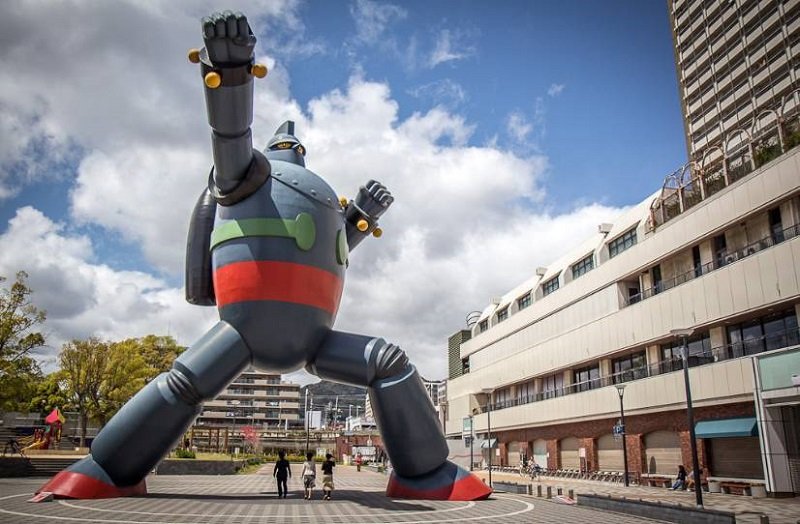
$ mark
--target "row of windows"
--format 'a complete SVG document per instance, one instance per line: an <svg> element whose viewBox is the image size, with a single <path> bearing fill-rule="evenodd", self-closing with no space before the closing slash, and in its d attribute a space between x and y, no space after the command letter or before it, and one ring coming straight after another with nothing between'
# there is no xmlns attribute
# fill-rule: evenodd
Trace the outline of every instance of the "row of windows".
<svg viewBox="0 0 800 524"><path fill-rule="evenodd" d="M634 227L619 237L608 243L609 252L609 256L613 257L636 244L636 228ZM572 278L574 279L580 277L595 268L593 252L571 266ZM560 288L560 274L552 278L542 284L542 295L547 296ZM529 291L517 299L517 307L519 311L530 306L532 302L531 292ZM509 308L506 306L496 312L497 323L501 322L507 319L509 315ZM485 332L489 327L489 323L488 319L484 319L478 324L479 333Z"/></svg>
<svg viewBox="0 0 800 524"><path fill-rule="evenodd" d="M648 364L645 349L611 360L611 376L601 376L599 361L581 368L559 372L541 378L540 391L535 391L534 378L516 385L516 393L512 399L511 386L497 390L492 398L496 409L594 389L680 370L683 366L683 340L672 340L659 346L659 361ZM709 330L696 333L686 339L687 354L686 360L691 367L752 355L772 350L800 345L800 335L796 313L793 307L783 311L726 327L728 344L712 349ZM566 387L564 377L571 372L572 383Z"/></svg>

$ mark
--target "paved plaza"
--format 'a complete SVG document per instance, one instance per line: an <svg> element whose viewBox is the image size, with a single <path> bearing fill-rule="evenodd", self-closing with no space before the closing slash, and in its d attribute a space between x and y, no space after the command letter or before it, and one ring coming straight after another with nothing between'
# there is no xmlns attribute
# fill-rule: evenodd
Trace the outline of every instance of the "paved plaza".
<svg viewBox="0 0 800 524"><path fill-rule="evenodd" d="M321 501L321 492L317 490L313 501L305 501L297 477L289 481L290 494L287 499L277 499L270 466L265 466L257 474L229 476L152 476L148 478L149 495L144 497L92 500L59 500L54 502L34 504L25 502L45 479L0 479L0 522L34 524L49 522L124 523L241 523L340 523L344 524L480 522L501 524L534 523L561 523L626 524L645 521L638 518L542 501L523 495L496 494L488 501L470 502L410 501L388 499L383 493L387 480L387 476L367 471L357 472L351 467L337 467L334 500ZM300 465L293 467L299 473Z"/></svg>
<svg viewBox="0 0 800 524"><path fill-rule="evenodd" d="M520 484L531 483L535 494L537 484L553 487L554 495L556 487L562 487L565 493L571 488L575 494L597 494L673 504L678 504L690 507L695 506L695 493L691 491L674 491L664 488L632 486L627 488L622 485L604 482L567 479L542 478L533 482L528 481L517 474L493 472L493 480ZM797 524L800 520L800 497L779 499L765 498L753 498L748 496L703 492L703 500L705 508L735 513L737 524L746 523L760 523L760 515L766 515L769 519L770 524ZM484 478L487 478L487 471L477 473Z"/></svg>

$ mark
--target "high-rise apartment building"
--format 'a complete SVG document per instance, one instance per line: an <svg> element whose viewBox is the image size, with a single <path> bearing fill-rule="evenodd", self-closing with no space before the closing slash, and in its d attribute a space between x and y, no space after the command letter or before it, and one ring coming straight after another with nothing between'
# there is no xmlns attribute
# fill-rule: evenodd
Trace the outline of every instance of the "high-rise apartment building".
<svg viewBox="0 0 800 524"><path fill-rule="evenodd" d="M242 373L218 397L203 404L202 412L195 421L195 426L208 427L220 426L237 427L251 425L261 428L292 427L300 422L300 385L282 381L280 374L264 373L251 368Z"/></svg>
<svg viewBox="0 0 800 524"><path fill-rule="evenodd" d="M681 464L691 469L692 460L683 373L686 358L694 407L702 479L709 489L764 490L774 495L800 494L800 146L800 79L800 0L669 0L690 162L666 177L660 189L611 223L602 223L591 239L576 239L573 248L483 309L466 337L459 332L449 340L450 379L447 388L447 435L457 437L468 424L476 431L483 461L514 466L525 456L545 468L593 478L619 478L625 469L634 483L657 484L669 480ZM625 424L621 426L620 395L624 404Z"/></svg>
<svg viewBox="0 0 800 524"><path fill-rule="evenodd" d="M704 154L715 154L711 146L719 146L723 153L748 146L745 134L756 139L771 122L798 110L797 86L800 67L800 0L667 0L674 39L677 70L689 156L692 160L701 161ZM767 148L774 144L774 138L764 136L765 142L756 141L755 148Z"/></svg>

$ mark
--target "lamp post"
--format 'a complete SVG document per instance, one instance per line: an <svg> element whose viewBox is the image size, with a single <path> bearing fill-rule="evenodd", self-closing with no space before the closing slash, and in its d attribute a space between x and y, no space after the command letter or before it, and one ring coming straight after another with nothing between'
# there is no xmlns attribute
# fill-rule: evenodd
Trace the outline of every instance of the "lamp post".
<svg viewBox="0 0 800 524"><path fill-rule="evenodd" d="M491 432L491 423L490 419L491 413L491 401L494 388L484 388L481 390L487 397L487 437L489 452L489 487L492 488L492 480L493 456L492 458L493 450Z"/></svg>
<svg viewBox="0 0 800 524"><path fill-rule="evenodd" d="M627 454L626 431L624 409L623 399L624 395L625 384L616 384L616 389L617 389L620 402L620 420L622 439L624 470L624 483L627 488L629 485L629 475Z"/></svg>
<svg viewBox="0 0 800 524"><path fill-rule="evenodd" d="M307 454L309 450L309 416L308 393L308 388L306 388L305 395L305 414L306 436L306 443L305 450Z"/></svg>
<svg viewBox="0 0 800 524"><path fill-rule="evenodd" d="M696 503L697 507L703 507L702 494L697 446L696 440L692 401L689 375L688 348L687 339L693 332L692 328L674 329L670 331L671 335L681 338L681 350L687 406L687 415L692 456L693 476L696 498Z"/></svg>

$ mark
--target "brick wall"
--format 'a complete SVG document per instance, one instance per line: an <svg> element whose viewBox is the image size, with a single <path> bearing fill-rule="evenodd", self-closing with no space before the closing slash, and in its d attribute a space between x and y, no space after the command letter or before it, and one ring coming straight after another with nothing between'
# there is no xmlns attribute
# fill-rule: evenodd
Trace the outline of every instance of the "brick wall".
<svg viewBox="0 0 800 524"><path fill-rule="evenodd" d="M514 441L528 442L529 456L532 456L532 441L539 439L546 440L549 455L547 467L551 469L558 469L558 440L568 437L578 437L580 446L586 448L586 463L589 471L597 470L597 437L611 433L619 417L565 424L527 428L505 431L492 430L492 436L498 439L504 464L509 462L503 444ZM654 431L663 430L676 432L680 438L683 462L691 466L691 451L686 410L680 409L641 415L626 415L626 439L629 471L637 473L646 471L644 436ZM746 402L706 407L694 407L695 421L755 416L755 407L753 402ZM698 455L701 469L706 471L708 454L703 439L698 439Z"/></svg>

